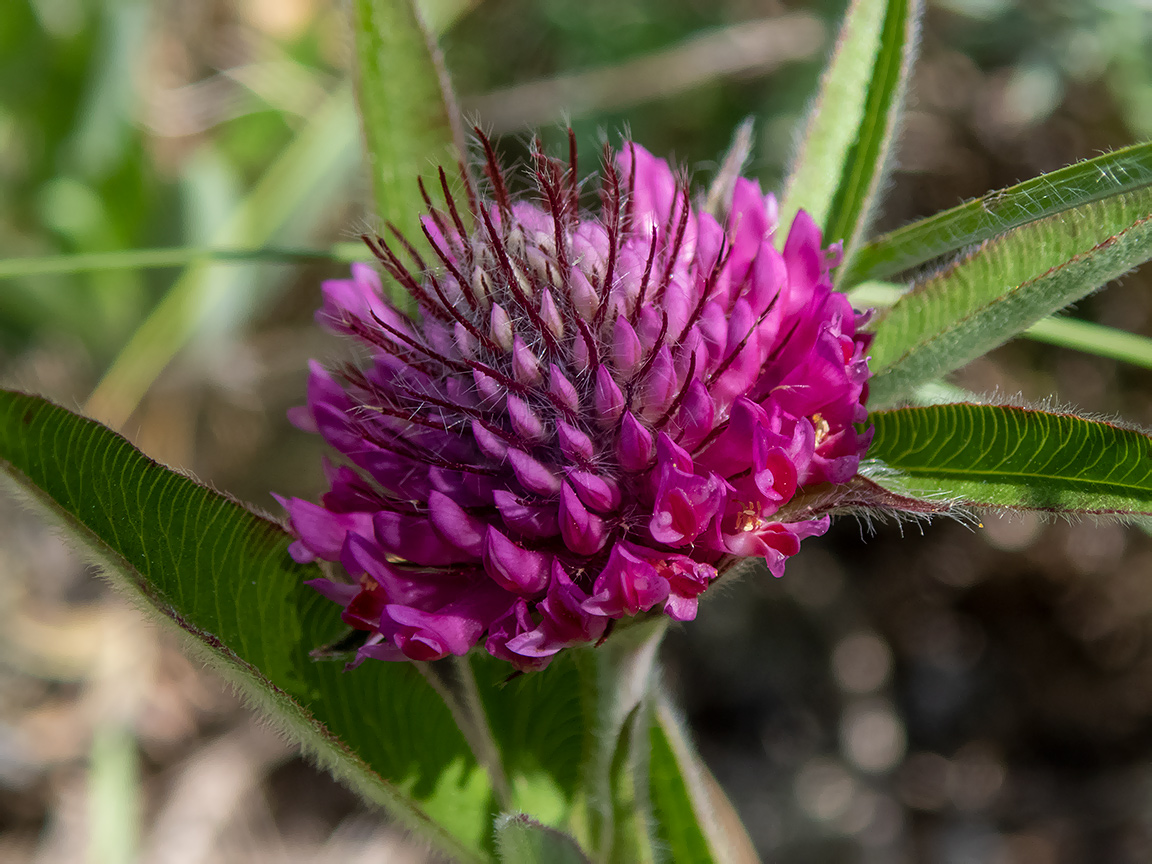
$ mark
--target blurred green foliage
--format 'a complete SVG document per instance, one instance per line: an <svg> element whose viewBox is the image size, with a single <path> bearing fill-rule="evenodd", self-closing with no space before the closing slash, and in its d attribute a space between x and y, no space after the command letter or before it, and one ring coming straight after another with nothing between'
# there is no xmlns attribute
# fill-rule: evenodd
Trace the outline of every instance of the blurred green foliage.
<svg viewBox="0 0 1152 864"><path fill-rule="evenodd" d="M186 4L141 0L10 0L0 12L0 256L18 257L202 244L343 75L348 43L339 4L305 0L277 4L255 0ZM1147 9L1134 1L938 0L929 11L925 53L958 52L1001 87L1001 113L1018 125L1037 125L1058 109L1071 87L1106 90L1123 127L1115 132L1116 141L1152 135L1152 49ZM843 0L787 4L774 0L588 0L578 4L549 0L492 0L482 3L428 1L432 19L459 18L443 42L458 88L465 97L559 74L599 68L676 47L695 34L779 14L815 14L829 28L843 10ZM752 73L713 77L633 106L597 110L572 118L587 170L594 170L600 143L628 132L649 147L707 176L742 118L755 116L761 133L752 168L770 188L777 186L822 60L821 49L805 61L785 63L767 77ZM18 278L0 284L0 359L15 360L37 346L64 344L84 353L90 387L178 275L171 271L116 271ZM363 221L345 209L342 224L319 218L300 238L315 243L347 238ZM555 120L539 130L549 147L562 147L565 106L557 104ZM502 150L510 161L525 158L528 134L503 135ZM361 181L340 195L364 198Z"/></svg>

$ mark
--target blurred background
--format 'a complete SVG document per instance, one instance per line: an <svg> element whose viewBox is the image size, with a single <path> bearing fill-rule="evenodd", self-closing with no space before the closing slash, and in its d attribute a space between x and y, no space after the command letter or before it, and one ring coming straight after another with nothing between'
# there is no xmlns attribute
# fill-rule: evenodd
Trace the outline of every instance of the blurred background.
<svg viewBox="0 0 1152 864"><path fill-rule="evenodd" d="M96 414L155 457L275 513L269 491L308 497L320 492L320 444L286 424L285 409L302 401L308 357L339 361L346 351L312 325L320 281L346 269L325 259L211 264L186 251L226 246L326 249L371 225L347 80L349 45L341 4L327 0L6 0L0 11L0 381ZM987 517L982 528L841 524L805 548L778 582L761 573L710 595L697 622L672 633L664 664L706 760L736 804L765 860L780 862L917 862L1023 864L1152 860L1152 538L1117 525ZM47 524L0 498L0 862L418 862L428 857L259 724L229 689L114 594ZM592 169L600 141L627 130L654 153L673 158L707 182L739 121L754 116L759 136L749 171L776 188L845 0L427 0L466 110L495 133L508 165L524 158L531 126L557 148L570 121ZM912 101L880 229L1152 134L1152 4L1147 0L930 0ZM1152 427L1151 373L1065 350L1017 341L960 372L956 382L973 390L1064 403ZM1148 268L1082 303L1074 315L1152 335ZM94 269L87 254L173 247L148 259L130 254Z"/></svg>

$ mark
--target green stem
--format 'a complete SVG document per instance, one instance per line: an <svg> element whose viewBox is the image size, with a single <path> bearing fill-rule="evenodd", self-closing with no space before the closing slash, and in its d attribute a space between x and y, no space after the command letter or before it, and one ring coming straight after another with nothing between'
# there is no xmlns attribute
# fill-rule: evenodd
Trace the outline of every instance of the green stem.
<svg viewBox="0 0 1152 864"><path fill-rule="evenodd" d="M511 791L501 756L501 752L493 734L480 694L472 664L468 656L453 658L458 678L462 706L473 726L476 740L474 746L478 751L477 755L488 768L493 785L502 806L506 812L512 808Z"/></svg>

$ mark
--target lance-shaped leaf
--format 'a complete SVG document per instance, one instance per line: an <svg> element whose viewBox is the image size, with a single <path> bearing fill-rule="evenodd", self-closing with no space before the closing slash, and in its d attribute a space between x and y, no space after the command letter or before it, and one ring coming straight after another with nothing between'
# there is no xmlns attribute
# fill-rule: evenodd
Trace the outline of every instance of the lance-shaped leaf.
<svg viewBox="0 0 1152 864"><path fill-rule="evenodd" d="M692 747L681 723L666 700L662 699L657 702L649 737L649 792L652 808L653 830L660 848L665 850L669 861L689 861L701 864L755 864L759 858L734 809Z"/></svg>
<svg viewBox="0 0 1152 864"><path fill-rule="evenodd" d="M958 262L925 280L899 299L874 325L875 340L871 348L870 366L875 375L870 384L870 406L887 407L906 397L917 385L933 380L994 348L1044 318L1152 257L1152 188L1096 202L1026 225L988 242Z"/></svg>
<svg viewBox="0 0 1152 864"><path fill-rule="evenodd" d="M898 135L910 78L919 43L919 23L924 0L901 0L888 3L881 43L856 141L846 159L844 171L824 229L824 236L831 241L843 241L844 263L850 263L869 226L891 166L895 141Z"/></svg>
<svg viewBox="0 0 1152 864"><path fill-rule="evenodd" d="M338 776L457 861L483 861L491 808L491 788L444 704L410 664L372 662L346 673L341 662L315 662L309 652L339 639L344 631L336 606L303 583L321 574L316 566L296 564L287 553L292 538L276 523L253 513L236 502L150 460L117 433L34 396L0 390L0 474L57 517L118 584L146 608L175 623L203 657L239 684L266 713Z"/></svg>
<svg viewBox="0 0 1152 864"><path fill-rule="evenodd" d="M868 417L876 432L868 454L896 473L877 473L873 479L904 494L957 503L992 507L1108 515L1146 515L1152 512L1152 438L1136 430L1072 415L1017 407L961 403L874 412Z"/></svg>
<svg viewBox="0 0 1152 864"><path fill-rule="evenodd" d="M440 166L451 168L462 160L466 144L450 83L438 48L422 21L414 0L353 0L352 21L357 60L357 97L364 133L377 213L382 222L393 224L428 262L434 260L418 219L425 206L417 180L427 177L432 190L440 187L436 172ZM401 308L414 309L413 300L400 290L391 299Z"/></svg>
<svg viewBox="0 0 1152 864"><path fill-rule="evenodd" d="M1152 184L1152 143L1142 143L1096 157L994 192L880 236L861 247L851 261L846 262L838 278L839 284L847 288L867 280L888 278L916 266L982 242L1011 229L1088 203L1139 189Z"/></svg>
<svg viewBox="0 0 1152 864"><path fill-rule="evenodd" d="M889 162L915 53L922 0L853 0L846 14L830 64L825 73L799 149L788 176L780 210L780 224L789 226L798 210L805 209L824 230L827 240L843 240L850 254L864 230Z"/></svg>
<svg viewBox="0 0 1152 864"><path fill-rule="evenodd" d="M601 849L601 857L613 864L655 864L657 857L653 834L646 780L648 773L648 737L646 733L650 725L650 707L647 699L634 706L627 716L618 736L611 762L612 824L613 834L608 855Z"/></svg>
<svg viewBox="0 0 1152 864"><path fill-rule="evenodd" d="M1036 322L1020 335L1031 340L1105 357L1152 370L1152 338L1088 321L1066 317L1054 316ZM905 293L900 286L881 282L867 282L854 287L848 294L854 308L887 307L896 302ZM967 396L934 401L966 401Z"/></svg>

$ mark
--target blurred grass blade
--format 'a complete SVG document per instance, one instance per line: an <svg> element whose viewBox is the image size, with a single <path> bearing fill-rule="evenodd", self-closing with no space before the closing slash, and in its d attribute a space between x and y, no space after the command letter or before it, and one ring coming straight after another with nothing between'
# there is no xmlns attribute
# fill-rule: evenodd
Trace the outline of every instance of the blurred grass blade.
<svg viewBox="0 0 1152 864"><path fill-rule="evenodd" d="M1091 159L989 194L878 237L860 248L839 278L839 284L850 286L866 280L888 278L923 263L984 241L1015 227L1098 200L1139 189L1152 183L1152 143L1142 143Z"/></svg>
<svg viewBox="0 0 1152 864"><path fill-rule="evenodd" d="M339 243L327 248L285 248L269 246L258 248L224 248L187 246L31 257L0 260L0 280L39 276L73 274L102 271L156 269L183 267L202 261L239 264L256 263L298 263L312 261L328 261L342 263L371 260L371 253L362 243Z"/></svg>
<svg viewBox="0 0 1152 864"><path fill-rule="evenodd" d="M665 699L659 699L649 733L650 756L649 773L649 791L652 806L655 837L661 849L666 851L668 860L699 862L703 864L756 864L759 860L754 847L733 808L694 751L682 725Z"/></svg>
<svg viewBox="0 0 1152 864"><path fill-rule="evenodd" d="M136 738L130 725L123 722L105 720L95 728L89 757L88 784L90 831L89 844L89 860L95 864L131 864L136 861L140 835L140 778Z"/></svg>
<svg viewBox="0 0 1152 864"><path fill-rule="evenodd" d="M902 494L981 506L1105 515L1146 515L1152 513L1152 438L1140 432L1071 415L1007 406L952 404L874 412L868 417L876 432L867 455L896 472L894 476L878 473L871 479Z"/></svg>
<svg viewBox="0 0 1152 864"><path fill-rule="evenodd" d="M337 177L354 164L355 120L350 90L343 87L328 97L307 125L272 164L212 239L215 246L260 247L269 242L302 208L313 206L320 189L331 189ZM214 296L209 289L213 275L210 263L202 260L191 263L129 340L90 396L85 411L115 429L123 425L161 371L195 333Z"/></svg>
<svg viewBox="0 0 1152 864"><path fill-rule="evenodd" d="M491 789L443 702L410 664L371 662L347 673L340 662L315 662L309 652L338 640L348 631L339 618L339 608L303 583L322 574L317 566L296 564L287 553L290 538L278 524L252 513L234 501L148 459L115 432L36 397L0 390L0 475L53 514L138 604L181 628L197 652L238 685L286 732L341 779L454 860L481 862L490 825Z"/></svg>
<svg viewBox="0 0 1152 864"><path fill-rule="evenodd" d="M810 61L819 55L827 36L822 18L807 11L775 14L691 34L679 42L623 60L503 87L481 94L469 94L463 97L467 116L479 116L485 128L497 134L552 125L566 125L575 119L608 113L622 113L637 105L669 99L679 93L715 85L719 79L766 76L789 64Z"/></svg>
<svg viewBox="0 0 1152 864"><path fill-rule="evenodd" d="M453 177L456 165L466 156L466 141L442 57L421 19L414 0L352 0L352 22L357 60L357 97L378 219L394 225L428 262L434 256L423 235L420 218L425 209L417 178L425 177L430 192L439 188L436 171L442 165ZM415 311L414 300L397 287L392 298L397 307Z"/></svg>
<svg viewBox="0 0 1152 864"><path fill-rule="evenodd" d="M923 10L923 0L894 0L888 5L880 47L855 144L847 155L842 176L824 228L826 241L843 240L844 264L850 263L865 234L887 178L893 157L894 144L898 135L911 72L918 50L920 18Z"/></svg>
<svg viewBox="0 0 1152 864"><path fill-rule="evenodd" d="M574 839L559 831L544 826L522 814L501 816L495 826L496 843L501 864L590 864L588 857L582 852Z"/></svg>
<svg viewBox="0 0 1152 864"><path fill-rule="evenodd" d="M1077 319L1054 317L1041 320L1027 329L1023 335L1032 340L1085 352L1131 364L1152 370L1152 338Z"/></svg>
<svg viewBox="0 0 1152 864"><path fill-rule="evenodd" d="M864 218L876 186L880 183L903 97L915 41L915 24L921 0L852 0L809 116L800 148L789 170L780 209L780 223L786 230L777 233L781 244L798 210L808 212L830 241L844 236L828 234L830 228L853 233Z"/></svg>
<svg viewBox="0 0 1152 864"><path fill-rule="evenodd" d="M121 163L131 144L135 111L139 97L140 59L147 55L150 19L154 11L152 4L143 0L104 0L101 11L100 44L87 78L87 89L80 106L76 127L66 145L67 164L88 178L104 178Z"/></svg>
<svg viewBox="0 0 1152 864"><path fill-rule="evenodd" d="M883 408L904 399L918 385L941 377L1027 329L1035 323L1152 257L1152 188L1094 202L1022 227L989 241L962 260L914 287L889 308L874 325L875 340L871 348L870 406Z"/></svg>
<svg viewBox="0 0 1152 864"><path fill-rule="evenodd" d="M1083 320L1055 316L1039 320L1020 335L1034 341L1072 349L1116 360L1152 370L1152 338ZM900 286L879 282L867 282L857 286L848 293L855 308L882 307L892 306L905 292ZM955 398L944 401L964 401Z"/></svg>

